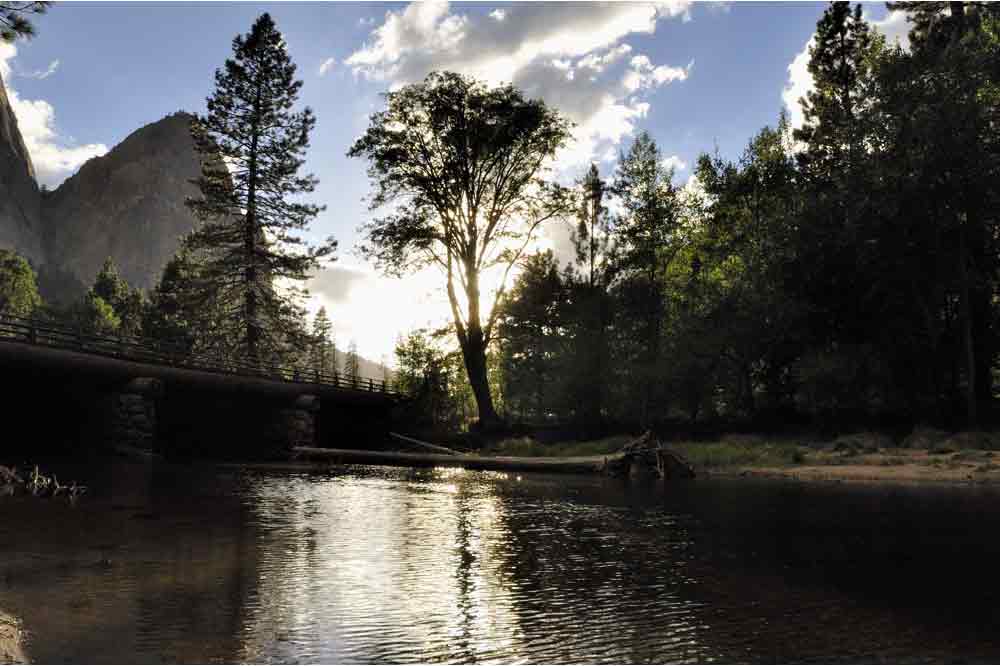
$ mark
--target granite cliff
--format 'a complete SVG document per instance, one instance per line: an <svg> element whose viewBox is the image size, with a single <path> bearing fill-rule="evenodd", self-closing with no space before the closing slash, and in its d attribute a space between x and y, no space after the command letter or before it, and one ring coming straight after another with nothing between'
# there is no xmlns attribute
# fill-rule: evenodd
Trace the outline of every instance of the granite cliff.
<svg viewBox="0 0 1000 666"><path fill-rule="evenodd" d="M18 124L1 79L0 80L0 248L13 249L37 266L43 263L42 234L42 223L40 205L40 196L31 159L18 128Z"/></svg>
<svg viewBox="0 0 1000 666"><path fill-rule="evenodd" d="M111 256L131 285L149 289L154 286L165 264L177 249L181 237L193 228L197 221L184 205L185 198L198 192L190 182L200 174L200 163L189 130L191 115L179 112L140 128L105 155L90 160L53 192L40 192L34 176L34 170L3 85L0 80L0 248L12 248L27 258L39 273L39 286L46 301L64 304L77 298L90 285L105 259Z"/></svg>
<svg viewBox="0 0 1000 666"><path fill-rule="evenodd" d="M107 257L113 257L122 274L131 285L148 289L154 286L165 264L177 249L180 238L194 227L196 220L184 204L185 198L198 192L190 181L199 175L200 165L189 130L191 115L177 113L137 130L105 155L89 160L57 189L43 196L41 206L44 225L43 245L47 277L63 273L62 280L89 285ZM49 292L58 285L46 285ZM70 283L64 289L75 291ZM59 301L57 293L49 296Z"/></svg>

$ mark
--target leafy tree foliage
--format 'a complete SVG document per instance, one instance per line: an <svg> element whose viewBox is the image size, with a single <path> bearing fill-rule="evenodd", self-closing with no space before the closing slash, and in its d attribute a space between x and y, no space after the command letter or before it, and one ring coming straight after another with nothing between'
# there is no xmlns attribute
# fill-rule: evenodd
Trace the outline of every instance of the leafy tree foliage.
<svg viewBox="0 0 1000 666"><path fill-rule="evenodd" d="M423 81L386 94L386 108L374 114L366 133L350 148L349 156L367 158L373 183L372 210L392 205L394 211L366 226L364 253L388 272L400 274L430 265L438 267L444 276L456 335L475 396L482 425L489 427L498 421L487 370L487 350L494 337L494 328L499 311L495 306L484 312L481 279L485 271L498 270L503 275L497 301L502 298L507 274L523 254L540 224L561 214L567 207L559 188L543 181L546 162L568 138L568 123L539 100L526 99L519 90L510 85L494 88L452 72L435 72Z"/></svg>
<svg viewBox="0 0 1000 666"><path fill-rule="evenodd" d="M219 307L221 336L234 344L232 351L255 362L307 346L299 299L304 293L298 286L336 246L332 238L319 247L309 247L299 235L322 208L301 201L299 195L313 191L317 182L311 175L299 175L315 120L311 110L293 111L302 83L294 79L296 68L289 58L284 40L267 13L258 18L249 33L233 40L233 55L215 75L216 90L208 99L208 115L193 122L192 133L204 166L197 182L201 195L186 202L203 223L187 239L187 248L202 255L197 286L203 293L200 299L213 302Z"/></svg>
<svg viewBox="0 0 1000 666"><path fill-rule="evenodd" d="M585 362L599 354L595 330L583 325L580 285L589 285L586 236L579 224L577 266L558 275L559 284L544 288L529 266L505 304L503 331L537 331L503 353L507 379L534 368L546 369L545 411L579 422L579 411L629 425L666 423L678 419L769 419L773 425L800 414L832 427L931 420L947 426L996 419L992 379L997 369L998 287L1000 283L1000 142L1000 10L986 2L896 3L912 20L910 51L888 45L864 20L859 7L833 2L820 19L809 65L816 86L804 101L805 124L793 132L786 117L753 136L739 160L702 154L691 187L677 192L650 137L637 137L604 194L613 202L604 298L611 315L604 329L610 361L602 400L586 403L574 398L574 377L598 377ZM538 400L539 380L507 381L503 400L520 418L533 419L540 413L519 407Z"/></svg>
<svg viewBox="0 0 1000 666"><path fill-rule="evenodd" d="M25 259L11 250L0 249L0 315L9 315L21 317L30 317L43 304L37 288L35 272Z"/></svg>

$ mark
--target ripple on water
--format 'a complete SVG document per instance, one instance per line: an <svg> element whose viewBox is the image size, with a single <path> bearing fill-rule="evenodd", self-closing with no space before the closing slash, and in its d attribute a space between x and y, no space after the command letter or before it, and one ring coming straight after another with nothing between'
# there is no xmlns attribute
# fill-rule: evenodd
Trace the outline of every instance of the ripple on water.
<svg viewBox="0 0 1000 666"><path fill-rule="evenodd" d="M967 584L991 572L1000 551L996 495L958 494L709 483L669 487L627 485L607 480L442 470L338 469L327 473L221 472L164 466L140 478L135 467L117 471L112 495L70 507L53 504L0 504L0 541L8 551L0 563L0 598L29 628L34 659L45 661L552 662L983 660L999 656L997 598L989 586ZM944 584L916 595L909 583L930 571L950 571L967 593L950 596ZM156 520L132 520L135 513L155 514ZM955 528L965 520L980 532Z"/></svg>

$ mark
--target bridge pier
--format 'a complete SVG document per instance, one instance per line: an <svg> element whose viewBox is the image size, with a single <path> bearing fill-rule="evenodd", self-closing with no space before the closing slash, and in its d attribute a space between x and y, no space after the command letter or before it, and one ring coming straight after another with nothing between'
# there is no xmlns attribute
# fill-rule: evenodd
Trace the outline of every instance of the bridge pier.
<svg viewBox="0 0 1000 666"><path fill-rule="evenodd" d="M107 394L105 401L105 431L113 444L124 445L152 452L157 450L156 434L157 430L157 418L156 402L164 395L163 381L155 378L135 378Z"/></svg>
<svg viewBox="0 0 1000 666"><path fill-rule="evenodd" d="M271 446L275 449L289 451L296 446L316 446L317 432L316 416L320 409L320 399L313 395L303 395L296 398L291 407L276 410L272 420Z"/></svg>

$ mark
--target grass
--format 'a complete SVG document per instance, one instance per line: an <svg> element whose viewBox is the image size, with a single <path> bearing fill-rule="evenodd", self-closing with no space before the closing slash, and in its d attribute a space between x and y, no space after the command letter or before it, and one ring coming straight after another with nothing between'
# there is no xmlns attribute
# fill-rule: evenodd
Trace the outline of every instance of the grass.
<svg viewBox="0 0 1000 666"><path fill-rule="evenodd" d="M687 442L670 445L687 458L689 462L698 467L709 468L748 466L773 467L800 464L805 461L804 448L793 443L787 442L744 443L736 441L723 441L719 442Z"/></svg>
<svg viewBox="0 0 1000 666"><path fill-rule="evenodd" d="M487 446L480 452L485 455L524 457L564 457L608 455L618 451L634 438L625 434L602 439L589 441L570 441L548 444L544 444L528 437L506 439Z"/></svg>
<svg viewBox="0 0 1000 666"><path fill-rule="evenodd" d="M683 442L669 445L696 466L708 468L739 466L785 466L804 462L804 448L789 442L770 442L760 439L734 438L718 442ZM490 445L482 450L483 455L527 457L560 457L609 455L617 452L634 438L626 434L592 441L572 441L544 444L527 437L507 439Z"/></svg>

